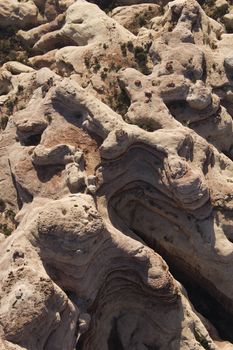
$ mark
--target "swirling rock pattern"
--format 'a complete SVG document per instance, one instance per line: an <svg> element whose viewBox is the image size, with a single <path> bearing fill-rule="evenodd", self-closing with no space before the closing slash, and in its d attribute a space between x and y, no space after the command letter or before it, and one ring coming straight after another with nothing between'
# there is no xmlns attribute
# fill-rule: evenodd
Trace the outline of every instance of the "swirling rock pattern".
<svg viewBox="0 0 233 350"><path fill-rule="evenodd" d="M83 0L63 1L5 2L0 8L1 27L14 23L19 29L16 36L25 44L33 46L29 60L31 66L13 61L7 62L0 68L0 106L1 110L0 153L0 344L1 350L165 350L232 349L233 289L232 172L232 114L232 55L230 51L233 35L225 32L225 28L207 15L196 0L176 0L168 3L154 2L151 6L137 1L112 2L111 6L124 5L107 13L100 9L104 2L94 4ZM215 302L211 308L218 315L207 320L209 314L204 312L176 278L182 281L188 280ZM133 16L140 16L133 27ZM14 11L20 14L16 21ZM124 14L132 9L130 16Z"/></svg>

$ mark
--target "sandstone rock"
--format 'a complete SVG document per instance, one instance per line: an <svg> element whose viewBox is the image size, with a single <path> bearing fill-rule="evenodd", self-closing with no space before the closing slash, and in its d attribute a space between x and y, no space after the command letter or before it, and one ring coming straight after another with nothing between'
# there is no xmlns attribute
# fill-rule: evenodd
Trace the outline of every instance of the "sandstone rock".
<svg viewBox="0 0 233 350"><path fill-rule="evenodd" d="M138 4L140 5L123 6L114 8L110 16L127 29L133 33L136 34L138 33L140 27L144 26L149 23L150 19L160 15L161 14L161 10L159 5L155 4Z"/></svg>
<svg viewBox="0 0 233 350"><path fill-rule="evenodd" d="M227 1L225 0L217 0L215 3L215 4L217 11L219 11L225 13L227 12L229 5Z"/></svg>
<svg viewBox="0 0 233 350"><path fill-rule="evenodd" d="M62 145L62 144L51 148L47 148L43 146L40 145L35 148L32 156L32 160L34 164L39 165L49 165L60 164L64 164L68 163L72 161L72 155L74 151L73 147L68 145Z"/></svg>
<svg viewBox="0 0 233 350"><path fill-rule="evenodd" d="M66 180L71 193L73 193L83 190L81 189L85 187L85 174L83 170L82 171L78 165L73 163L72 164L68 164L66 167L67 176L67 180Z"/></svg>
<svg viewBox="0 0 233 350"><path fill-rule="evenodd" d="M133 36L129 33L115 21L111 19L95 5L86 2L81 0L78 0L68 8L66 15L66 21L63 27L59 30L44 35L35 45L35 49L45 50L51 49L51 44L58 42L61 44L63 40L69 40L71 44L81 46L93 43L94 41L102 42L103 38L118 36L124 37L124 41L128 37L129 41ZM96 31L96 27L98 27L98 31Z"/></svg>
<svg viewBox="0 0 233 350"><path fill-rule="evenodd" d="M209 195L207 186L206 186L204 177L200 173L193 171L190 167L186 162L181 160L177 160L177 158L168 157L167 161L165 164L166 174L174 196L185 208L194 210L203 206L209 199Z"/></svg>
<svg viewBox="0 0 233 350"><path fill-rule="evenodd" d="M23 40L26 45L32 45L37 41L39 40L41 36L51 31L59 29L61 27L64 20L64 15L62 14L58 16L54 20L47 23L41 24L41 25L26 31L20 29L17 33L17 37L18 37L22 40Z"/></svg>
<svg viewBox="0 0 233 350"><path fill-rule="evenodd" d="M27 25L35 24L37 23L38 11L37 7L36 6L33 1L29 1L21 2L17 0L6 0L6 1L0 3L0 25L2 28L6 28L9 26L14 26L22 28L29 26Z"/></svg>
<svg viewBox="0 0 233 350"><path fill-rule="evenodd" d="M99 0L95 1L99 6L104 8L109 6L109 5L113 7L120 6L131 5L145 3L152 3L162 5L164 6L170 1L166 0L129 0L113 0L109 2L108 2L105 0Z"/></svg>
<svg viewBox="0 0 233 350"><path fill-rule="evenodd" d="M83 0L58 2L36 0L33 2L20 2L17 6L34 6L40 14L28 29L22 16L18 35L25 44L34 45L29 67L18 62L7 62L0 70L0 114L1 118L0 147L0 348L4 350L65 350L164 349L175 350L228 349L232 348L233 292L232 276L233 208L232 151L233 81L231 62L232 34L225 33L222 25L209 18L195 0L172 0L160 13L157 5L166 5L160 2L139 5L140 1L124 1L111 3L126 5L107 14L95 4ZM130 33L133 15L150 11L150 23L140 24L136 34Z"/></svg>
<svg viewBox="0 0 233 350"><path fill-rule="evenodd" d="M47 20L50 21L54 20L57 16L59 12L59 0L46 0L44 8L44 14Z"/></svg>
<svg viewBox="0 0 233 350"><path fill-rule="evenodd" d="M5 66L7 70L13 74L27 73L35 71L34 70L34 69L21 63L14 61L8 61L3 67Z"/></svg>
<svg viewBox="0 0 233 350"><path fill-rule="evenodd" d="M232 71L233 67L233 56L229 55L230 56L225 57L224 61L225 67L231 71Z"/></svg>
<svg viewBox="0 0 233 350"><path fill-rule="evenodd" d="M4 95L9 93L11 86L11 76L10 72L2 68L0 74L0 95Z"/></svg>
<svg viewBox="0 0 233 350"><path fill-rule="evenodd" d="M120 341L127 346L126 340L131 343L130 334L135 327L142 326L145 321L145 316L142 317L139 310L144 310L144 315L153 314L152 321L148 322L146 334L141 327L135 340L139 346L145 342L151 345L167 346L172 341L174 347L180 346L185 349L186 338L188 334L191 348L201 349L193 334L195 329L205 338L211 349L216 349L203 325L193 313L186 299L178 289L161 258L141 243L121 234L118 238L114 229L106 226L97 212L92 197L85 195L74 195L66 197L62 200L49 203L33 211L29 216L34 217L33 221L23 233L19 227L6 258L12 270L3 272L2 287L8 292L1 304L1 318L3 322L4 341L20 343L21 348L39 348L38 341L29 337L32 326L36 327L36 332L44 336L39 338L41 346L45 343L58 349L64 348L73 349L76 342L76 326L79 335L84 334L82 341L86 349L90 349L88 339L91 333L92 339L92 346L107 349L111 344L111 332L117 330ZM27 246L23 265L16 260L10 264L12 258L23 244L23 240ZM91 269L86 270L87 266L98 266L102 249L109 251L110 255L102 255L101 259L104 264L102 269L97 268L94 278L91 273ZM168 313L171 326L165 338L159 335L161 326L169 321L163 314L164 310ZM135 287L137 279L137 265L141 265L141 286L145 291L139 293ZM183 320L180 338L174 341L173 336L180 328L179 324L175 325L172 320L177 317ZM39 259L49 264L49 274L54 276L56 284L52 282ZM152 299L146 307L143 295L148 291ZM95 321L99 314L99 304L104 314L95 325ZM101 299L108 300L108 306L105 310L101 305ZM27 263L28 259L36 266L36 270L32 270ZM98 286L104 282L101 294L97 293ZM93 310L91 316L86 310L93 304ZM58 286L66 287L67 296ZM11 312L6 313L7 305L12 306ZM33 251L35 244L39 249L38 254ZM99 327L104 330L101 337L99 337ZM108 325L107 318L116 320ZM69 281L70 272L73 276L73 282ZM28 286L33 280L33 289ZM148 269L149 260L153 265ZM122 269L124 278L119 276ZM90 249L90 244L94 244L94 249ZM92 276L92 284L87 281ZM44 314L45 304L48 312ZM122 282L123 290L119 289ZM21 239L26 234L27 239ZM157 312L152 312L154 306ZM130 257L127 255L130 248ZM183 307L184 313L180 314ZM135 308L135 297L137 301ZM45 321L41 322L43 316Z"/></svg>
<svg viewBox="0 0 233 350"><path fill-rule="evenodd" d="M192 87L188 97L186 99L191 108L199 110L205 109L207 107L211 104L211 90L205 87L205 86L202 81L197 81L197 83Z"/></svg>
<svg viewBox="0 0 233 350"><path fill-rule="evenodd" d="M229 13L223 16L223 21L227 29L227 30L232 31L233 29L233 13Z"/></svg>

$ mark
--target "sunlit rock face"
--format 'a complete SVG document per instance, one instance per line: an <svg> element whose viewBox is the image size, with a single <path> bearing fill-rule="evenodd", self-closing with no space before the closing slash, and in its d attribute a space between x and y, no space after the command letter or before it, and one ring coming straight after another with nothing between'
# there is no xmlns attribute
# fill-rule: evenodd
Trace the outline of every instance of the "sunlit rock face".
<svg viewBox="0 0 233 350"><path fill-rule="evenodd" d="M0 4L0 27L15 26L2 36L9 42L20 41L26 56L18 61L6 59L0 69L0 342L0 350L182 350L229 350L233 348L233 282L233 196L233 140L232 136L233 68L231 47L233 39L228 27L215 21L216 13L209 13L206 6L193 0L178 0L167 2L118 1L110 3L84 1L9 1ZM226 5L213 2L226 22ZM5 47L7 57L12 57L12 47ZM229 15L232 7L227 3Z"/></svg>

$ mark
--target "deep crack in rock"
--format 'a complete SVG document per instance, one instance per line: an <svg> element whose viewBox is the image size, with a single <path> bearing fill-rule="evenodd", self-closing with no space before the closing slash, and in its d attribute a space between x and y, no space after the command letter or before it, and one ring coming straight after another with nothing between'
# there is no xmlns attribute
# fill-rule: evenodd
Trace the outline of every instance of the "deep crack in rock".
<svg viewBox="0 0 233 350"><path fill-rule="evenodd" d="M233 267L233 196L232 134L233 58L231 50L233 42L233 8L229 1L223 0L199 3L194 0L159 1L121 0L117 1L53 0L8 0L0 3L0 44L2 51L0 77L0 350L202 350L232 350L233 285L232 281Z"/></svg>

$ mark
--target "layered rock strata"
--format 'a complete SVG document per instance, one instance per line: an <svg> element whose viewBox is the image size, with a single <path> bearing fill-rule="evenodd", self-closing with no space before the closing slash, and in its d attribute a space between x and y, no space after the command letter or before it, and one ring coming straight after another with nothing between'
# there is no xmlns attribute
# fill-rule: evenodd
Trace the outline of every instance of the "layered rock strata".
<svg viewBox="0 0 233 350"><path fill-rule="evenodd" d="M33 46L30 66L12 61L5 63L0 70L0 103L1 107L0 160L0 268L0 342L2 350L73 350L194 349L232 349L233 288L232 277L233 232L232 227L232 170L232 68L231 46L233 35L225 32L224 27L207 15L195 0L175 0L166 4L132 5L132 17L125 17L126 10L131 8L129 2L107 14L94 4L78 0L64 3L61 10L61 2L30 2L43 18L19 30L17 38ZM171 275L165 258L175 276L183 275L210 296L221 308L221 318L208 320L195 309L184 287ZM145 21L139 20L136 27L132 25L135 13L147 13ZM53 16L45 15L45 6L58 6ZM10 0L5 6L14 18ZM29 6L29 1L16 6ZM218 329L222 316L223 326Z"/></svg>

